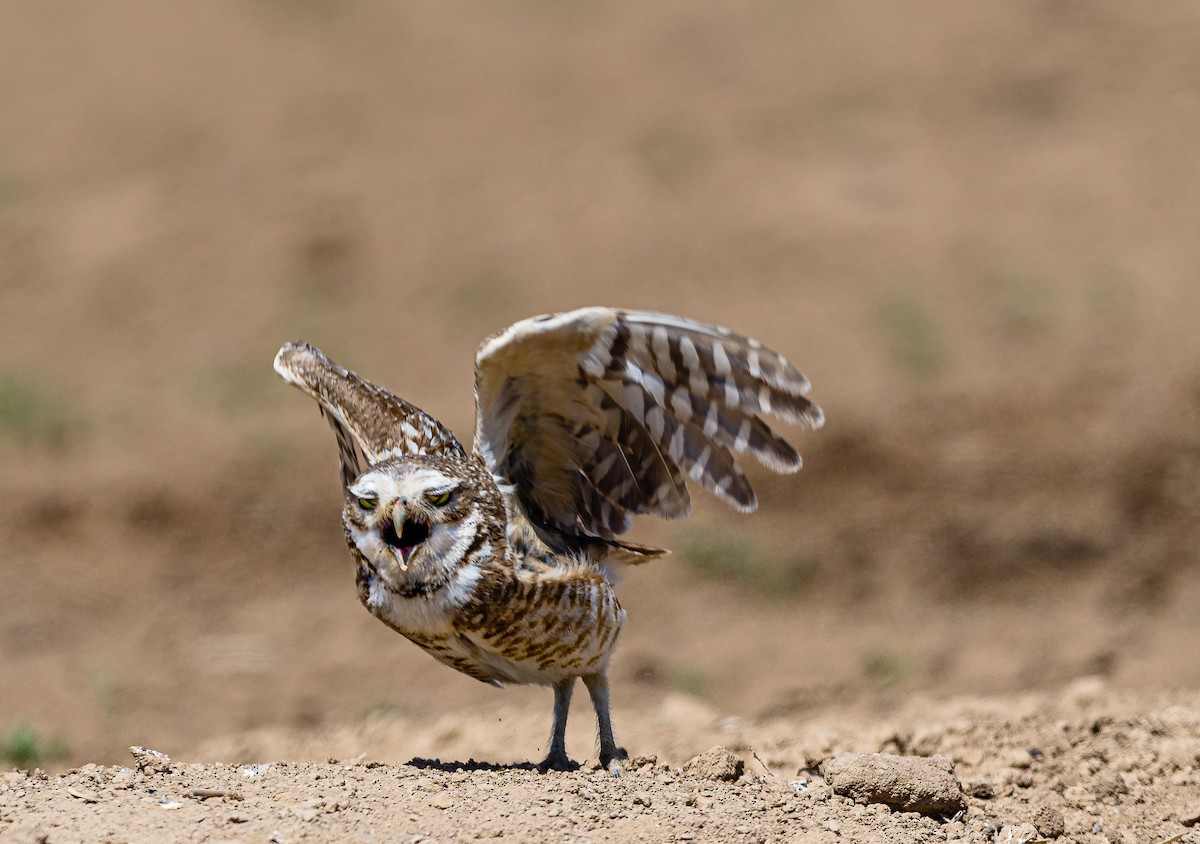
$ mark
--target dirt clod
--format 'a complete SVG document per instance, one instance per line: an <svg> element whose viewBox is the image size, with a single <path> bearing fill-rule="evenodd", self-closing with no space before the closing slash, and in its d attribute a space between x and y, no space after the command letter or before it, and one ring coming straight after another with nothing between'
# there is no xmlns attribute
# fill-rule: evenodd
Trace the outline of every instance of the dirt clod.
<svg viewBox="0 0 1200 844"><path fill-rule="evenodd" d="M882 803L894 809L931 814L951 814L966 806L962 786L952 773L926 758L867 753L849 753L837 757L823 765L823 774L835 793L862 803Z"/></svg>
<svg viewBox="0 0 1200 844"><path fill-rule="evenodd" d="M171 759L166 754L140 746L130 746L129 751L133 756L137 770L144 773L165 773L171 771Z"/></svg>
<svg viewBox="0 0 1200 844"><path fill-rule="evenodd" d="M1180 821L1184 826L1193 827L1200 825L1200 800L1190 803L1179 815Z"/></svg>
<svg viewBox="0 0 1200 844"><path fill-rule="evenodd" d="M1046 806L1037 811L1033 819L1033 824L1041 836L1048 839L1060 837L1065 831L1065 821L1061 811L1055 808Z"/></svg>
<svg viewBox="0 0 1200 844"><path fill-rule="evenodd" d="M700 778L726 782L736 781L744 772L744 761L726 748L722 747L715 747L689 760L683 767L684 773Z"/></svg>

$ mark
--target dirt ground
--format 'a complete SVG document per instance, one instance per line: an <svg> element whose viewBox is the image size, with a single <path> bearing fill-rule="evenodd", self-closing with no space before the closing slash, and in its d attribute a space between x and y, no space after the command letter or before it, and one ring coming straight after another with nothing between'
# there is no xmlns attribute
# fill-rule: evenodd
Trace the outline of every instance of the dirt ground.
<svg viewBox="0 0 1200 844"><path fill-rule="evenodd" d="M1200 22L1190 5L1071 0L735 5L714 2L403 4L356 0L221 0L200 4L8 0L0 16L0 753L0 840L433 841L492 836L512 840L1025 840L1043 808L1060 813L1063 841L1200 841L1188 820L1200 796L1200 335L1200 165ZM754 475L761 511L742 517L701 498L688 522L637 524L633 537L676 552L621 585L630 623L612 671L616 733L634 756L657 758L614 781L594 771L541 777L521 766L544 753L551 697L546 689L491 689L436 664L361 611L341 535L335 443L309 402L276 380L269 363L281 342L303 338L469 435L472 351L483 336L523 317L594 303L672 312L737 328L777 348L809 374L829 422L821 432L793 436L807 463L798 477ZM969 796L963 816L925 817L831 795L819 767L846 750L948 757ZM716 745L748 764L742 781L719 783L675 770ZM129 772L129 745L151 746L175 760L165 773ZM590 721L578 706L568 748L580 762L593 753Z"/></svg>

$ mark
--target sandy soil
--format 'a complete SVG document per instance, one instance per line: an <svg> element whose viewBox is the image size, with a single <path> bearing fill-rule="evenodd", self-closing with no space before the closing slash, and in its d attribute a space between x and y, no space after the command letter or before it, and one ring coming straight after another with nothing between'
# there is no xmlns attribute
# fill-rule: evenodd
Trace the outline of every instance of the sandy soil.
<svg viewBox="0 0 1200 844"><path fill-rule="evenodd" d="M201 4L9 0L0 14L0 741L5 768L42 768L48 780L13 772L0 785L0 838L66 840L314 840L556 836L714 840L994 838L1056 808L1068 841L1193 840L1200 640L1200 284L1200 180L1193 140L1200 132L1200 24L1191 7L1066 0L878 6L771 4L735 9L719 2L399 4L377 0L222 0ZM618 739L660 763L612 782L592 772L554 777L454 763L520 764L541 755L551 708L546 689L494 690L441 668L359 608L341 535L334 443L309 404L277 381L268 365L280 342L303 337L466 433L471 430L471 354L480 338L525 315L598 303L682 313L757 335L802 365L830 419L824 431L797 439L807 466L797 478L755 476L762 510L745 518L702 500L688 523L637 525L634 537L677 552L622 585L630 624L612 673ZM958 822L850 805L822 789L810 769L845 750L948 756L972 797ZM717 744L748 762L744 783L698 782L673 770ZM133 744L169 753L176 768L113 786ZM571 752L583 760L593 741L581 706L570 727ZM187 797L188 788L235 786L244 799ZM273 765L249 780L239 765Z"/></svg>
<svg viewBox="0 0 1200 844"><path fill-rule="evenodd" d="M1098 679L1083 679L1056 694L907 702L896 713L872 718L829 713L802 721L776 718L753 724L720 720L694 703L666 703L651 723L634 724L637 745L665 748L664 755L634 757L619 778L587 765L579 772L541 774L526 765L483 763L457 755L459 747L502 750L495 737L529 732L520 714L490 712L476 719L454 713L439 721L440 741L412 737L429 725L396 717L374 719L354 729L304 737L270 732L241 738L243 748L273 748L258 758L300 760L236 765L187 763L140 751L120 766L89 765L60 775L10 773L0 785L0 839L16 841L406 841L712 841L915 842L951 841L1200 842L1200 699L1191 694L1152 698L1116 693ZM920 813L843 795L838 779L823 780L824 764L852 750L946 758L963 795L963 807ZM741 772L685 760L686 749L712 740L738 760ZM414 757L401 764L368 758L415 743L439 748L439 758ZM349 759L312 760L315 747L364 749Z"/></svg>

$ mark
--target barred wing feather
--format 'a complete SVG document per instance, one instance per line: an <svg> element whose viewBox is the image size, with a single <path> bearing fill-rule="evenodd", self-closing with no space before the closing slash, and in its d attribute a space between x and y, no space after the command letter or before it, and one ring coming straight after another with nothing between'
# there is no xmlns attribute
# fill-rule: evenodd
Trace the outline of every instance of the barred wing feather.
<svg viewBox="0 0 1200 844"><path fill-rule="evenodd" d="M823 423L822 411L806 397L810 382L782 356L753 340L725 329L663 314L587 308L522 321L483 342L476 357L476 427L474 448L501 484L509 487L526 515L537 525L562 534L610 539L626 531L637 513L682 519L691 511L685 475L737 509L750 512L758 506L754 491L733 455L746 453L780 474L799 470L800 455L762 420L760 413L814 429Z"/></svg>

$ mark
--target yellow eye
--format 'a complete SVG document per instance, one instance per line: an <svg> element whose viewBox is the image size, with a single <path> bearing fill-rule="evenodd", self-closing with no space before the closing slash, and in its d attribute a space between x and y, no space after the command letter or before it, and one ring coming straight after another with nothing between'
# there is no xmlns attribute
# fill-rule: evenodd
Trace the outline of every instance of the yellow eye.
<svg viewBox="0 0 1200 844"><path fill-rule="evenodd" d="M449 502L450 498L450 491L446 491L436 494L431 494L427 496L428 502L436 506L443 506Z"/></svg>
<svg viewBox="0 0 1200 844"><path fill-rule="evenodd" d="M372 510L376 507L376 503L373 499L365 498L358 498L357 501L360 507L365 510Z"/></svg>

